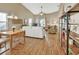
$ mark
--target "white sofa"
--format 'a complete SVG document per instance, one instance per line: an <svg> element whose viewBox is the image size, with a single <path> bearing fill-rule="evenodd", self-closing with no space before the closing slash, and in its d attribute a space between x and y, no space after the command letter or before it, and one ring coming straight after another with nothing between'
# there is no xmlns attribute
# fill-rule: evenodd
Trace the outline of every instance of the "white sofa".
<svg viewBox="0 0 79 59"><path fill-rule="evenodd" d="M25 36L34 37L39 38L43 38L44 37L43 28L44 27L34 26L23 26L22 29L25 30Z"/></svg>

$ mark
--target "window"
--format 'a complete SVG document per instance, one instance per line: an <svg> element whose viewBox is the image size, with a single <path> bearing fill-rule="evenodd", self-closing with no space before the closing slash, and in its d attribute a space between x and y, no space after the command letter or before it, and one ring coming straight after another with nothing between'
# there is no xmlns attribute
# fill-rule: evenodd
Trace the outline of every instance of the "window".
<svg viewBox="0 0 79 59"><path fill-rule="evenodd" d="M7 23L6 25L7 22L6 17L7 19L7 14L5 13L1 13L0 11L0 32L2 30L6 30L7 28Z"/></svg>
<svg viewBox="0 0 79 59"><path fill-rule="evenodd" d="M45 27L45 19L41 19L40 22L40 26Z"/></svg>
<svg viewBox="0 0 79 59"><path fill-rule="evenodd" d="M29 26L33 25L32 24L32 19L30 17L28 21Z"/></svg>

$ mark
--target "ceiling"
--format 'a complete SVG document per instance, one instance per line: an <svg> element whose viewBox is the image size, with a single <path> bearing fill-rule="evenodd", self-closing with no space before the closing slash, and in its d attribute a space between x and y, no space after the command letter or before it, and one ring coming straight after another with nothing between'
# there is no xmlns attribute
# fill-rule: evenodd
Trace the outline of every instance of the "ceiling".
<svg viewBox="0 0 79 59"><path fill-rule="evenodd" d="M23 7L24 6L34 14L36 15L40 13L41 11L41 5L42 7L42 12L46 14L52 13L58 11L59 9L59 7L60 3L22 3Z"/></svg>

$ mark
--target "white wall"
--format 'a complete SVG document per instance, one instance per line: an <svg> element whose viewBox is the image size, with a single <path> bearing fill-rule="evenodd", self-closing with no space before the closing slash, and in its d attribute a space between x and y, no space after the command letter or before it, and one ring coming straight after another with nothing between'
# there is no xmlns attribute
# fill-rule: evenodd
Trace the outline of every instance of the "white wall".
<svg viewBox="0 0 79 59"><path fill-rule="evenodd" d="M48 14L46 15L47 25L53 26L51 25L57 25L58 23L58 19L59 21L58 14L59 16L58 12L53 12L55 13Z"/></svg>
<svg viewBox="0 0 79 59"><path fill-rule="evenodd" d="M33 18L33 14L27 9L19 3L0 3L0 12L5 12L9 14L9 15L12 14L16 15L17 16L22 19L28 18L32 17L30 18Z"/></svg>
<svg viewBox="0 0 79 59"><path fill-rule="evenodd" d="M23 20L23 22L25 18L26 19L28 20L30 18L34 19L33 18L33 14L27 9L22 5L19 3L0 3L0 12L5 12L9 15L14 14L12 15L18 16L18 18ZM8 28L11 28L12 26L12 22L10 18L8 21ZM18 27L19 27L20 23L19 25L15 25ZM21 25L22 25L22 24L21 23Z"/></svg>
<svg viewBox="0 0 79 59"><path fill-rule="evenodd" d="M75 13L77 14L73 14L71 17L71 18L70 22L73 23L79 23L79 13Z"/></svg>
<svg viewBox="0 0 79 59"><path fill-rule="evenodd" d="M73 15L70 17L70 23L73 24L78 24L78 25L71 25L71 31L73 31L79 34L79 18L79 13L77 13Z"/></svg>

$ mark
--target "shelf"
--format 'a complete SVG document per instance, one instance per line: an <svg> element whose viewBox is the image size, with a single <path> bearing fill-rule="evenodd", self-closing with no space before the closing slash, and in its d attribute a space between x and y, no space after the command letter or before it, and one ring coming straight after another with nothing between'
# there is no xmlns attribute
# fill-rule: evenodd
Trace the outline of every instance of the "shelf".
<svg viewBox="0 0 79 59"><path fill-rule="evenodd" d="M79 53L79 48L76 44L76 43L79 44L79 34L78 34L74 32L70 32L69 39L70 37L73 41L73 45L68 47L70 48L68 49L73 50L70 52L74 55L78 55Z"/></svg>
<svg viewBox="0 0 79 59"><path fill-rule="evenodd" d="M77 34L73 32L69 34L71 35L69 37L76 42L79 43L79 34Z"/></svg>

